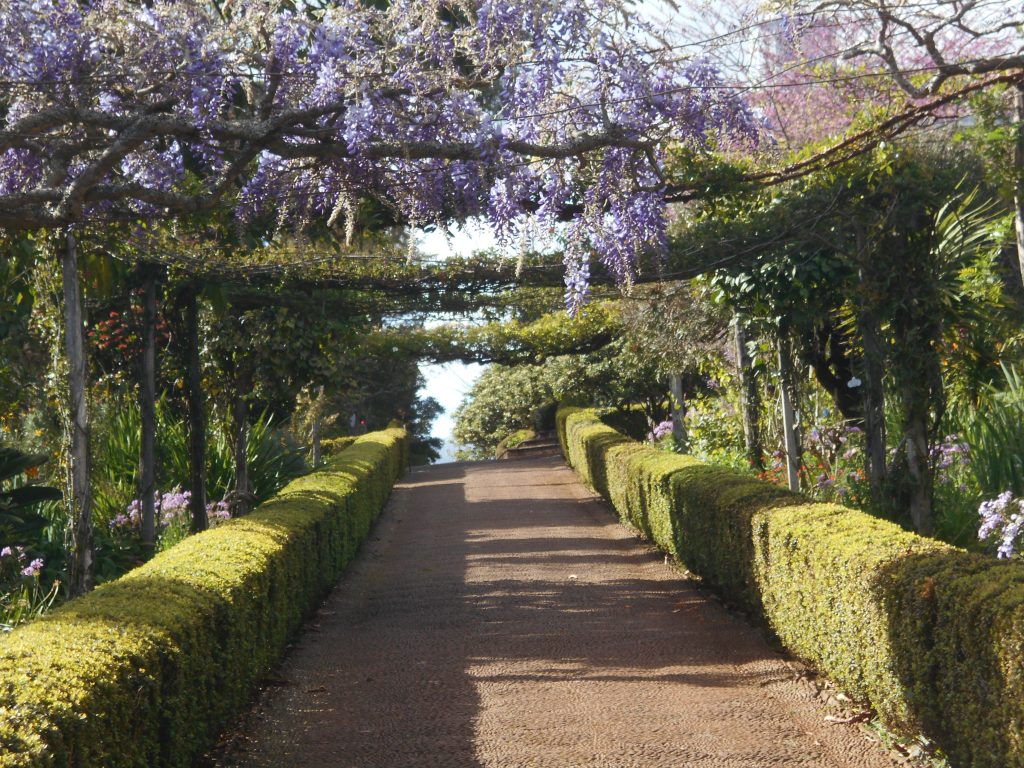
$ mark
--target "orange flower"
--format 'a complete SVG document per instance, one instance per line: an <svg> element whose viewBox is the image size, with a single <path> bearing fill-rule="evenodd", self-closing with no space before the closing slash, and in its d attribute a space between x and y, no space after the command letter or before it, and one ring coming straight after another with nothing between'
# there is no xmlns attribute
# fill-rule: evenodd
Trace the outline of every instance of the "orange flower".
<svg viewBox="0 0 1024 768"><path fill-rule="evenodd" d="M25 471L26 476L30 479L34 479L38 477L39 473L39 469L36 465L31 467L28 467Z"/></svg>

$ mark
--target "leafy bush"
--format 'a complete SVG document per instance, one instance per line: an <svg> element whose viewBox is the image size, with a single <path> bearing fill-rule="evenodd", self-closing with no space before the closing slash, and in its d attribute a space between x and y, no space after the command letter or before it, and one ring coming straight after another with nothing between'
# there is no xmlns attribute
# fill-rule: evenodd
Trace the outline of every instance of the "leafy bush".
<svg viewBox="0 0 1024 768"><path fill-rule="evenodd" d="M402 470L406 434L402 429L366 434L322 469L296 480L252 514L190 538L115 582L109 583L0 639L0 766L11 768L70 766L190 766L248 701L257 682L282 655L286 642L351 560Z"/></svg>
<svg viewBox="0 0 1024 768"><path fill-rule="evenodd" d="M975 555L907 532L895 525L839 505L816 503L746 475L636 443L600 421L595 410L563 408L558 413L559 435L570 464L630 522L729 599L765 621L788 649L808 660L851 693L867 700L890 726L926 733L962 768L1024 767L1024 673L1024 566Z"/></svg>
<svg viewBox="0 0 1024 768"><path fill-rule="evenodd" d="M136 497L141 427L139 408L130 401L117 401L107 408L98 429L94 476L94 487L97 523L101 526L107 526ZM289 442L286 436L275 428L271 417L261 414L250 427L247 456L253 491L258 501L266 500L293 478L307 471L303 450ZM166 402L162 401L157 405L158 487L187 487L190 481L188 435L184 421L173 413ZM222 499L232 488L234 480L234 460L231 440L226 429L212 428L208 436L207 496L211 499Z"/></svg>
<svg viewBox="0 0 1024 768"><path fill-rule="evenodd" d="M46 518L38 512L38 507L42 502L58 500L63 496L57 488L30 484L27 480L46 459L43 455L28 454L13 448L0 446L0 544L7 546L27 544L36 539L41 530L48 524Z"/></svg>
<svg viewBox="0 0 1024 768"><path fill-rule="evenodd" d="M1008 490L1024 496L1024 382L1016 369L1003 365L1003 380L1001 389L990 392L979 407L958 414L957 426L971 447L972 457L971 464L983 494L993 496Z"/></svg>
<svg viewBox="0 0 1024 768"><path fill-rule="evenodd" d="M525 441L532 439L536 437L536 432L531 429L520 429L509 435L498 443L495 450L495 458L502 458L508 449L515 448Z"/></svg>
<svg viewBox="0 0 1024 768"><path fill-rule="evenodd" d="M31 484L30 480L46 460L45 455L29 454L13 448L0 446L0 632L6 632L45 613L53 604L59 594L59 583L48 573L44 580L43 571L50 559L49 571L54 570L56 558L51 557L45 536L48 520L39 510L42 504L59 500L62 494L57 488Z"/></svg>

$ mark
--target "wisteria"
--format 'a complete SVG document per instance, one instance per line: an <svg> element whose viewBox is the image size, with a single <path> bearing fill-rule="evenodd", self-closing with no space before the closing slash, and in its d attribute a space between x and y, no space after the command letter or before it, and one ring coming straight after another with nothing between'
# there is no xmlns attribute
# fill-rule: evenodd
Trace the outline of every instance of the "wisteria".
<svg viewBox="0 0 1024 768"><path fill-rule="evenodd" d="M401 220L422 226L482 215L510 243L528 227L550 230L556 222L573 220L566 238L567 300L574 309L584 300L592 254L623 283L632 278L639 256L664 249L667 147L697 150L726 141L757 142L760 124L745 104L728 90L712 60L686 57L653 43L657 35L615 0L509 0L391 3L384 10L347 0L323 11L285 12L257 2L232 3L219 14L210 4L164 0L142 5L124 0L107 0L85 5L66 0L0 0L0 78L6 86L7 109L0 132L0 227L54 226L93 219L185 214L231 203L242 220L271 215L288 228L319 218L350 229L359 201L373 198L392 208Z"/></svg>

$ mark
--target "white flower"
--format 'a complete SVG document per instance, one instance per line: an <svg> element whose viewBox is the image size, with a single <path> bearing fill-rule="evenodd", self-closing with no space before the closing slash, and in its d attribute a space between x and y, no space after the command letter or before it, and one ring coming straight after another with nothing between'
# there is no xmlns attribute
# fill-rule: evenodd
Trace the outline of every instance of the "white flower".
<svg viewBox="0 0 1024 768"><path fill-rule="evenodd" d="M855 388L861 386L862 382L858 377L854 376L847 383L848 388Z"/></svg>

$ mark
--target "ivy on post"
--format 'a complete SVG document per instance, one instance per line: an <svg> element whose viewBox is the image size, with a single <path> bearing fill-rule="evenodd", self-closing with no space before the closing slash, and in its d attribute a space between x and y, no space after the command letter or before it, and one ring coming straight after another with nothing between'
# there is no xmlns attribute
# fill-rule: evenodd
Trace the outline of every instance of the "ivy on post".
<svg viewBox="0 0 1024 768"><path fill-rule="evenodd" d="M156 489L156 379L157 371L156 348L157 294L157 270L151 265L143 265L140 270L143 284L142 339L142 353L140 357L139 384L139 401L141 416L141 428L138 497L141 503L141 537L143 545L150 549L154 546L156 537L155 493Z"/></svg>
<svg viewBox="0 0 1024 768"><path fill-rule="evenodd" d="M189 454L191 531L195 533L208 529L208 521L206 489L206 409L201 370L198 287L192 282L183 289L182 298L184 305L186 360L186 372L185 381L188 423Z"/></svg>
<svg viewBox="0 0 1024 768"><path fill-rule="evenodd" d="M78 270L77 243L74 228L67 227L58 253L62 272L65 336L65 350L68 361L68 382L71 429L69 458L71 467L73 520L72 525L73 552L70 566L72 594L79 595L92 589L94 575L92 512L92 495L90 485L90 449L87 398L87 365L84 334L85 316Z"/></svg>
<svg viewBox="0 0 1024 768"><path fill-rule="evenodd" d="M780 331L777 342L780 400L786 462L787 483L790 490L798 493L800 489L800 477L801 455L797 421L796 401L794 389L794 374L792 360L792 352L789 339Z"/></svg>

